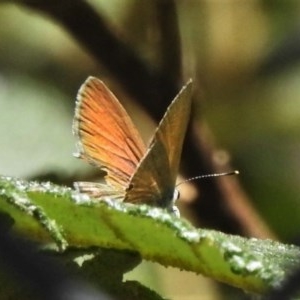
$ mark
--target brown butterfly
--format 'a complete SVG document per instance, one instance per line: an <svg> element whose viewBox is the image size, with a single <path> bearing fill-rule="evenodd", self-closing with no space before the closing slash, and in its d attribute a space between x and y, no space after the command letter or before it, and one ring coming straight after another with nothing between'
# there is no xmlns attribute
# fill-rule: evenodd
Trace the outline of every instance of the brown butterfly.
<svg viewBox="0 0 300 300"><path fill-rule="evenodd" d="M89 77L81 87L77 96L75 115L73 125L73 131L78 140L77 147L79 152L76 156L81 158L98 167L108 173L105 177L106 184L87 182L78 182L74 184L81 193L86 193L92 197L101 199L107 197L114 198L133 203L141 203L166 208L170 211L178 211L172 206L178 195L175 185L183 144L191 109L191 80L186 84L171 103L156 130L147 149L132 121L123 107L117 99L102 81L94 77Z"/></svg>

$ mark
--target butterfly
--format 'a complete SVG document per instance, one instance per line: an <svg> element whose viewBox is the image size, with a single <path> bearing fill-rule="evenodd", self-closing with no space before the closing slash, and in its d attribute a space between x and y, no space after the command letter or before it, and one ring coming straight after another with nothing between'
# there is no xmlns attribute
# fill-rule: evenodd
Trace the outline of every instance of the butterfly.
<svg viewBox="0 0 300 300"><path fill-rule="evenodd" d="M106 172L105 183L83 182L76 182L75 186L81 193L85 193L94 198L102 198L109 197L136 204L145 204L165 208L172 212L178 212L173 203L177 200L179 194L175 187L182 149L184 139L191 112L191 94L192 84L191 80L184 86L169 106L158 126L147 148L138 131L126 111L116 97L102 81L94 77L88 77L80 89L77 96L75 114L73 125L73 133L77 139L77 147L78 153L75 155Z"/></svg>

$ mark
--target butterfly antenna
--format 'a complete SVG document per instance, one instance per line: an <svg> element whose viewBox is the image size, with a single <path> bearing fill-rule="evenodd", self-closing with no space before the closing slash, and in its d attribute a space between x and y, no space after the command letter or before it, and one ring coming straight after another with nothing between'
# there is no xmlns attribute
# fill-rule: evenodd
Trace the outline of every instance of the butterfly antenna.
<svg viewBox="0 0 300 300"><path fill-rule="evenodd" d="M236 171L229 172L219 173L211 174L207 174L193 177L183 181L176 185L176 187L184 183L200 179L208 178L213 177L227 176L240 174L239 173L239 171L235 170Z"/></svg>

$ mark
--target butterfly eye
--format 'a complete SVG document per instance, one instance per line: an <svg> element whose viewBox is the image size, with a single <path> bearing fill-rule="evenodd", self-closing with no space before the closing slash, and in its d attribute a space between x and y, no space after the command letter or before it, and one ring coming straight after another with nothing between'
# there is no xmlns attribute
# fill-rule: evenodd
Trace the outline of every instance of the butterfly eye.
<svg viewBox="0 0 300 300"><path fill-rule="evenodd" d="M176 189L174 190L173 199L173 203L175 203L180 197L180 192Z"/></svg>
<svg viewBox="0 0 300 300"><path fill-rule="evenodd" d="M177 217L179 218L180 217L180 213L178 208L174 205L175 206L173 206L169 208L169 212L173 214Z"/></svg>

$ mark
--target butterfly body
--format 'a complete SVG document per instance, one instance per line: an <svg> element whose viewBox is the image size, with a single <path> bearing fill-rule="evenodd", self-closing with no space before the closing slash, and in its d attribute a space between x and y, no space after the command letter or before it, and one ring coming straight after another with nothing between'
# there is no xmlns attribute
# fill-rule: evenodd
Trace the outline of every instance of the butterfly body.
<svg viewBox="0 0 300 300"><path fill-rule="evenodd" d="M94 77L89 77L79 90L77 98L73 131L78 140L77 147L79 152L78 156L108 173L105 177L106 184L86 182L79 182L75 184L79 191L99 199L109 197L132 203L144 203L149 205L162 207L174 211L173 204L177 197L177 191L174 193L183 142L191 110L191 81L184 87L170 105L158 126L148 147L146 147L133 123L124 108L103 82Z"/></svg>

